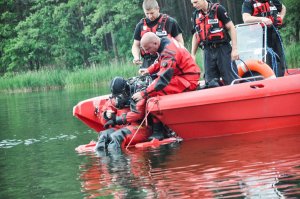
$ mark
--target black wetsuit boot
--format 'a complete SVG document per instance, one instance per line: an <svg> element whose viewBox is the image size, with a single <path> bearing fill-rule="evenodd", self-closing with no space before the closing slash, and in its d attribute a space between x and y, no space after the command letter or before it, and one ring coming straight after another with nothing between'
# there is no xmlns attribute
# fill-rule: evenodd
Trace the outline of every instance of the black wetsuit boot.
<svg viewBox="0 0 300 199"><path fill-rule="evenodd" d="M155 122L152 127L153 133L148 139L150 141L154 139L156 139L160 140L164 139L165 129L162 122Z"/></svg>

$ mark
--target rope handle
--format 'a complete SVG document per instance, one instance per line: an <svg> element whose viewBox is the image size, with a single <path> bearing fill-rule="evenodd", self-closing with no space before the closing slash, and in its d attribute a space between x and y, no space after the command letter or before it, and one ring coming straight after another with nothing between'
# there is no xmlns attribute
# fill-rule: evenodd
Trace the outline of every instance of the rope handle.
<svg viewBox="0 0 300 199"><path fill-rule="evenodd" d="M146 110L146 113L144 118L138 128L137 131L136 131L128 144L125 149L128 150L128 148L130 145L132 141L136 135L139 131L145 121L147 121L147 119L148 116L153 108L155 104L158 104L158 100L155 100L152 107L151 107L149 111ZM147 101L147 105L148 103L150 101ZM145 123L148 124L147 122Z"/></svg>

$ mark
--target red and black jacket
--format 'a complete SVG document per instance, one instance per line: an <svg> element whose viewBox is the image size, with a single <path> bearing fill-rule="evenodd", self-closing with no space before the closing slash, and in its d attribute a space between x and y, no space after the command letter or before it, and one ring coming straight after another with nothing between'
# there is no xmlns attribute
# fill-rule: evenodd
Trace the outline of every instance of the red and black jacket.
<svg viewBox="0 0 300 199"><path fill-rule="evenodd" d="M145 115L145 107L144 105L145 103L144 99L137 102L136 107L135 105L135 110L132 110L131 107L128 106L118 107L116 103L117 103L115 98L112 98L108 99L100 111L99 117L100 115L101 124L103 125L110 119L105 116L107 110L111 110L115 112L117 117L123 117L121 118L125 121L124 123L128 124L137 123L143 119ZM115 126L118 128L120 128L120 126Z"/></svg>
<svg viewBox="0 0 300 199"><path fill-rule="evenodd" d="M190 90L194 90L197 86L198 81L200 77L200 69L199 67L190 55L188 51L173 38L162 38L160 47L158 51L160 54L158 61L150 66L148 69L149 74L153 74L157 73L158 77L148 86L145 92L151 97L157 95L157 92L161 91L166 94L170 94L177 93ZM178 85L173 85L173 87L166 88L175 76L180 76L180 82L177 82Z"/></svg>

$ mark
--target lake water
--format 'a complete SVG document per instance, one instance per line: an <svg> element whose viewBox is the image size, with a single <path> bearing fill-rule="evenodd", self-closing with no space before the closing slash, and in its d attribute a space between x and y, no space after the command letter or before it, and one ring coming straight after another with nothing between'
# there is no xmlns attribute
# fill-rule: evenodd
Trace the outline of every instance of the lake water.
<svg viewBox="0 0 300 199"><path fill-rule="evenodd" d="M121 154L114 154L90 153L78 154L74 149L81 144L85 144L97 137L95 133L71 115L73 106L82 100L104 94L92 89L83 91L55 91L34 93L12 94L0 94L0 199L53 198L75 199L80 198L263 198L300 198L300 131L292 128L273 131L216 138L185 141L162 146L158 148L137 149L133 148Z"/></svg>

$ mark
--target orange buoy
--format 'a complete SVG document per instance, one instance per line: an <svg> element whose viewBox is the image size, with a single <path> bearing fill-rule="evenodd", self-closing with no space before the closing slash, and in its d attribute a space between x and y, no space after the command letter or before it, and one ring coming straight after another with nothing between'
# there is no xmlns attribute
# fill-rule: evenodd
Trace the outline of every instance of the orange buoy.
<svg viewBox="0 0 300 199"><path fill-rule="evenodd" d="M238 65L238 75L241 77L243 77L246 72L250 71L254 71L260 74L266 79L275 79L276 77L274 71L270 68L271 67L262 61L258 60L246 60L245 63L242 63Z"/></svg>

